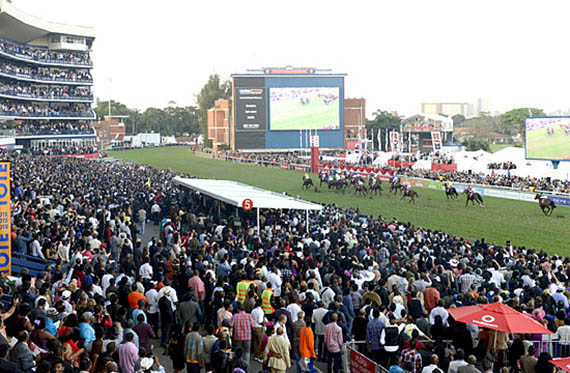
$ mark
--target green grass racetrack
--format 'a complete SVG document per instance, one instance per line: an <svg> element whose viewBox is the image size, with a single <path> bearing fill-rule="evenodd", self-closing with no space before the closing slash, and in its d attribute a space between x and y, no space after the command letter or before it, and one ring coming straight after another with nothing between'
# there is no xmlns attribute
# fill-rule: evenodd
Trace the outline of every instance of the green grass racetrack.
<svg viewBox="0 0 570 373"><path fill-rule="evenodd" d="M534 130L530 132L527 132L527 137L526 141L527 145L527 156L528 158L561 160L570 158L570 135L566 135L563 129L556 127L553 135L547 135L546 128Z"/></svg>
<svg viewBox="0 0 570 373"><path fill-rule="evenodd" d="M270 106L271 130L287 130L310 129L322 129L326 127L339 128L339 100L337 99L326 105L321 98L311 97L310 103L303 105L297 100L287 100L271 102Z"/></svg>
<svg viewBox="0 0 570 373"><path fill-rule="evenodd" d="M381 196L370 198L355 196L351 193L344 194L329 191L325 188L319 193L312 191L302 191L301 186L302 173L299 172L207 159L191 154L187 147L168 147L118 152L110 152L109 156L130 160L162 169L169 169L205 178L230 179L278 192L286 192L304 199L328 204L333 203L345 207L358 207L364 214L398 219L419 226L445 231L471 239L486 238L487 242L494 242L503 246L508 239L516 246L524 245L528 248L544 249L552 254L570 256L570 231L567 220L570 216L570 209L558 206L550 217L545 217L536 203L509 200L490 197L484 197L486 208L465 207L465 196L461 194L457 201L447 201L444 192L426 189L415 189L420 196L415 205L399 200L399 197L387 193L388 184L383 184L384 192ZM318 178L314 174L313 180L318 187Z"/></svg>

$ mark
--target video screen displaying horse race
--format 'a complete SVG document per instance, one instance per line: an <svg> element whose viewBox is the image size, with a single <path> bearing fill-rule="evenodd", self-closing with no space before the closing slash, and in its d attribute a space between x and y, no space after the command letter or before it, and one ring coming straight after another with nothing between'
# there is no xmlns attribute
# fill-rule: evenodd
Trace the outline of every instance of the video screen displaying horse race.
<svg viewBox="0 0 570 373"><path fill-rule="evenodd" d="M540 118L528 118L525 123L526 131L526 157L533 159L560 160L570 160L570 117L542 117Z"/></svg>
<svg viewBox="0 0 570 373"><path fill-rule="evenodd" d="M323 130L336 130L340 128L340 124L339 87L289 87L285 88L270 88L270 125L271 130L300 130L312 129Z"/></svg>

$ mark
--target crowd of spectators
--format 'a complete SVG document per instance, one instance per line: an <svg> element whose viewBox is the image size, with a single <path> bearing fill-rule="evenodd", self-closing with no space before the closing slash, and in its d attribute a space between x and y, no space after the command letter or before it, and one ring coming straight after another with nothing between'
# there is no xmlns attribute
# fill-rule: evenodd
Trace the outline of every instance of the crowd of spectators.
<svg viewBox="0 0 570 373"><path fill-rule="evenodd" d="M528 191L533 191L537 190L561 193L570 193L570 181L547 178L526 177L502 175L487 175L483 173L451 172L424 170L413 170L408 168L404 169L398 169L398 175L425 178L435 180L448 180L454 182L504 187Z"/></svg>
<svg viewBox="0 0 570 373"><path fill-rule="evenodd" d="M6 82L0 82L0 94L29 98L48 99L68 99L91 100L93 99L93 95L89 87L81 86L65 86L43 85L38 85L19 82L19 83Z"/></svg>
<svg viewBox="0 0 570 373"><path fill-rule="evenodd" d="M99 152L96 146L72 145L54 145L52 146L48 146L36 149L31 149L30 153L37 156L41 155L45 156L62 155L72 155L91 154Z"/></svg>
<svg viewBox="0 0 570 373"><path fill-rule="evenodd" d="M158 357L166 353L176 371L250 372L253 359L275 373L294 365L304 373L315 360L327 361L328 371L339 372L345 342L355 341L360 351L393 372L452 372L490 372L491 362L499 372L551 373L550 355L567 356L570 351L569 287L570 259L517 245L515 237L504 245L466 239L447 233L418 227L392 218L365 216L357 210L328 205L305 221L303 212L266 210L259 216L261 232L255 231L256 215L242 211L172 185L174 173L128 163L42 157L13 153L2 155L12 163L13 250L52 263L47 271L32 275L24 269L10 291L10 278L0 278L1 292L13 294L13 304L0 316L0 364L10 364L12 370L47 372L165 372ZM556 332L549 340L538 335L509 335L455 322L446 308L502 301ZM149 224L155 224L159 233L148 240L141 239Z"/></svg>
<svg viewBox="0 0 570 373"><path fill-rule="evenodd" d="M344 341L359 341L360 350L391 370L418 373L423 370L448 372L468 364L484 372L493 360L498 367L520 372L520 362L525 361L523 373L550 372L541 340L524 334L509 342L509 336L454 322L444 308L502 301L530 315L556 332L560 347L570 345L567 321L569 260L509 243L501 247L481 240L471 241L442 232L429 230L391 219L361 215L358 210L330 206L311 216L309 231L301 214L290 211L268 211L260 216L262 231L256 234L254 215L236 216L232 206L221 206L199 194L179 190L170 183L174 173L130 164L12 155L14 219L14 251L56 261L51 270L34 276L22 274L1 335L14 346L0 350L1 356L27 372L37 360L38 371L53 371L50 367L96 372L165 370L155 357L167 352L175 371L199 372L201 367L218 372L250 371L251 357L278 372L295 363L302 372L316 358L327 361L329 371L338 371ZM160 234L145 243L140 238L150 220L160 227Z"/></svg>
<svg viewBox="0 0 570 373"><path fill-rule="evenodd" d="M510 161L506 162L496 163L489 163L487 166L488 169L503 170L509 170L515 169L517 168L516 164Z"/></svg>
<svg viewBox="0 0 570 373"><path fill-rule="evenodd" d="M87 122L78 121L78 120L76 121L32 121L30 122L26 121L25 123L16 125L12 127L5 125L1 127L4 129L14 129L16 134L20 136L41 135L61 135L84 134L91 134L94 132L94 128Z"/></svg>
<svg viewBox="0 0 570 373"><path fill-rule="evenodd" d="M40 80L53 81L92 82L92 77L88 69L65 69L52 67L32 66L11 63L4 61L0 65L0 72L3 73L20 77L35 79Z"/></svg>
<svg viewBox="0 0 570 373"><path fill-rule="evenodd" d="M27 103L16 101L7 100L0 103L0 115L8 116L29 117L93 117L94 115L90 104L74 103L45 103L41 104L37 103Z"/></svg>
<svg viewBox="0 0 570 373"><path fill-rule="evenodd" d="M390 160L396 161L413 162L417 162L421 160L429 160L435 164L454 164L455 162L454 157L448 153L440 152L432 152L428 153L424 151L423 153L403 154L397 153L393 154Z"/></svg>
<svg viewBox="0 0 570 373"><path fill-rule="evenodd" d="M92 65L89 53L85 52L61 51L50 50L44 47L34 47L23 45L18 43L0 39L0 51L7 54L28 59L35 61L49 63L55 63L79 65Z"/></svg>

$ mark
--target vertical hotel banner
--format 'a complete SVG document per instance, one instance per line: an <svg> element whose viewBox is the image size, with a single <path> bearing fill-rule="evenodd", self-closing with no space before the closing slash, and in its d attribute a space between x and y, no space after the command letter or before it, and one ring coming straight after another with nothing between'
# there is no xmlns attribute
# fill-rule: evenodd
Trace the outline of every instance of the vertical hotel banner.
<svg viewBox="0 0 570 373"><path fill-rule="evenodd" d="M399 133L395 131L391 131L393 132L390 132L390 143L391 151L394 152L399 152L400 150L399 137Z"/></svg>
<svg viewBox="0 0 570 373"><path fill-rule="evenodd" d="M10 162L0 162L0 272L11 275L11 217L10 196L11 198L10 189Z"/></svg>
<svg viewBox="0 0 570 373"><path fill-rule="evenodd" d="M438 151L442 149L441 132L437 131L432 131L431 134L433 150L436 151Z"/></svg>

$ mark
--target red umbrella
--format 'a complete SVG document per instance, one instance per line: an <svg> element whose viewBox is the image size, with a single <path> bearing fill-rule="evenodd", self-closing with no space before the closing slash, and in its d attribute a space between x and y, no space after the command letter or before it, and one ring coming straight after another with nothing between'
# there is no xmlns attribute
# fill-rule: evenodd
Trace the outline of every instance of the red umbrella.
<svg viewBox="0 0 570 373"><path fill-rule="evenodd" d="M566 358L561 358L557 359L549 360L549 362L558 367L568 372L570 372L570 357Z"/></svg>
<svg viewBox="0 0 570 373"><path fill-rule="evenodd" d="M451 316L457 321L475 325L493 330L511 333L553 334L553 333L528 315L521 313L502 303L493 303L474 306L447 309Z"/></svg>

